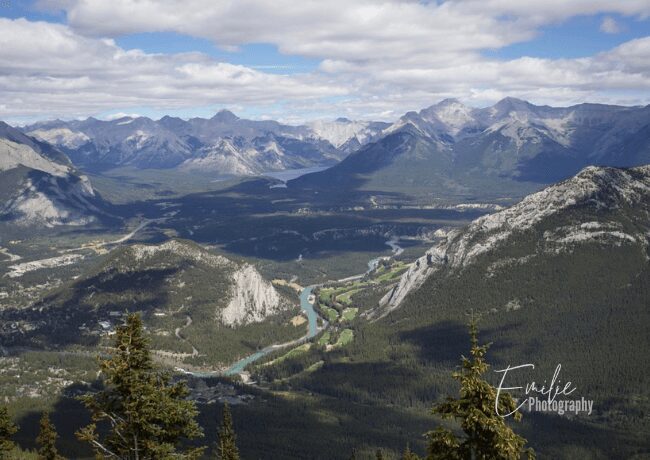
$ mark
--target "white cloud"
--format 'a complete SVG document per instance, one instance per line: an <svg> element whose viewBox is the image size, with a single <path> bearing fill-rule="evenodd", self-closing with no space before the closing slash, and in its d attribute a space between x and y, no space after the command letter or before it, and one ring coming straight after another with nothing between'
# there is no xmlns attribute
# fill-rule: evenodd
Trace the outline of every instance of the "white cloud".
<svg viewBox="0 0 650 460"><path fill-rule="evenodd" d="M88 0L41 0L41 7L65 9L69 25L0 20L0 92L5 109L0 109L0 117L81 115L144 107L159 111L233 104L269 116L286 119L344 115L353 118L386 118L431 104L444 97L458 97L472 104L488 103L506 95L527 98L537 103L566 104L584 101L650 103L650 37L633 40L607 52L581 59L544 59L529 57L511 60L488 58L485 51L532 39L543 25L560 23L573 16L605 13L646 17L650 14L650 3L646 0L526 0L450 0L441 3L410 0L301 0L218 0L115 0L108 2ZM132 33L169 31L208 39L226 50L252 43L268 43L277 46L281 53L320 59L318 70L281 76L282 68L233 65L196 53L166 55L124 50L109 38Z"/></svg>
<svg viewBox="0 0 650 460"><path fill-rule="evenodd" d="M607 16L602 21L600 26L600 30L605 33L610 34L618 34L621 30L621 29L618 23L613 17Z"/></svg>
<svg viewBox="0 0 650 460"><path fill-rule="evenodd" d="M272 104L295 98L309 100L326 96L347 94L344 88L318 79L265 73L243 66L215 61L204 55L196 53L170 55L148 54L138 50L124 51L111 40L88 38L76 34L64 25L0 18L0 68L4 69L0 76L0 95L6 107L0 110L0 117L77 116L124 108L145 106L158 109L200 106L238 102L244 104Z"/></svg>
<svg viewBox="0 0 650 460"><path fill-rule="evenodd" d="M398 0L303 0L299 2L291 0L127 0L105 2L89 0L42 0L41 4L65 9L71 27L80 33L91 36L115 36L132 33L170 31L206 38L223 47L235 47L248 43L273 43L283 52L325 59L340 59L359 60L402 57L413 54L435 56L439 50L462 51L496 48L533 37L537 26L560 22L577 15L585 15L603 12L646 17L650 14L650 3L646 0L526 0L450 0L442 3Z"/></svg>

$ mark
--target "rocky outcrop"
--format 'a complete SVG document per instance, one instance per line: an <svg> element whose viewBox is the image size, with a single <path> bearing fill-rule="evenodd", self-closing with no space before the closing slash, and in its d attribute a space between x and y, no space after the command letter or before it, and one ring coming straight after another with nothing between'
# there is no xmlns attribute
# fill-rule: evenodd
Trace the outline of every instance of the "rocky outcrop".
<svg viewBox="0 0 650 460"><path fill-rule="evenodd" d="M264 279L253 266L247 264L233 273L232 278L234 282L231 291L231 299L228 305L221 313L221 321L227 326L236 326L259 322L290 307L281 297L274 288L271 283Z"/></svg>
<svg viewBox="0 0 650 460"><path fill-rule="evenodd" d="M180 258L187 259L204 264L214 268L223 267L234 266L235 264L225 257L214 254L193 243L173 239L158 245L134 245L129 248L137 262L144 262L154 256L166 253Z"/></svg>

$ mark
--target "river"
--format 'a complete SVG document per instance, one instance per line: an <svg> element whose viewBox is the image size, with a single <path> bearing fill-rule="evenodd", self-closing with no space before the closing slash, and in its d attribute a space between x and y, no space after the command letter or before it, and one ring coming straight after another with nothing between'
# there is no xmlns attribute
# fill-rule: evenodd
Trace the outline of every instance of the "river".
<svg viewBox="0 0 650 460"><path fill-rule="evenodd" d="M306 314L308 321L308 333L304 336L293 341L282 344L271 345L244 358L234 364L223 373L225 375L233 375L242 373L246 366L268 354L278 349L300 344L314 337L319 331L317 322L318 316L314 308L312 303L309 302L309 298L313 291L316 285L303 288L300 295L300 304L301 308Z"/></svg>
<svg viewBox="0 0 650 460"><path fill-rule="evenodd" d="M337 282L348 282L357 280L362 278L376 269L381 261L390 258L387 256L381 256L371 259L367 264L367 271L361 274L351 276L341 279L337 280ZM399 237L394 237L384 243L389 246L393 252L393 256L398 256L403 253L404 249L399 245Z"/></svg>
<svg viewBox="0 0 650 460"><path fill-rule="evenodd" d="M318 285L312 285L302 289L300 296L300 307L307 317L308 321L308 331L306 335L298 339L286 343L270 345L240 360L235 363L220 375L230 376L242 373L247 366L274 351L292 346L296 346L309 340L317 335L320 330L327 328L328 324L324 319L322 329L318 329L318 315L314 308L313 304L309 302L309 298L313 291ZM368 270L362 274L338 280L340 282L350 281L361 278L376 268L381 260L386 258L386 256L382 256L372 259L368 263ZM398 255L402 253L403 249L398 245L399 238L393 238L385 243L392 248L393 255ZM184 372L199 377L209 377L217 375L216 373L188 372Z"/></svg>

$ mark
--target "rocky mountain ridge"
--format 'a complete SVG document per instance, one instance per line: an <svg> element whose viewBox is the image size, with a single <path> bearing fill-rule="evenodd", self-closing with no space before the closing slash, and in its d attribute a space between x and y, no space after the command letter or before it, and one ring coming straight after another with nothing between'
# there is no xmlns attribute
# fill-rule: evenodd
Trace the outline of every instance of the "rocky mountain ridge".
<svg viewBox="0 0 650 460"><path fill-rule="evenodd" d="M66 156L49 145L28 136L4 123L0 122L0 177L3 183L0 189L0 219L24 226L37 224L48 227L63 225L81 226L94 222L106 213L102 210L103 203L86 176L77 171Z"/></svg>
<svg viewBox="0 0 650 460"><path fill-rule="evenodd" d="M630 167L650 163L650 107L626 107L595 104L584 104L568 107L537 106L515 98L506 98L491 107L481 108L468 107L456 100L446 100L417 112L409 112L331 169L308 175L289 184L299 188L328 189L333 184L363 190L402 192L410 194L425 193L454 196L461 194L471 196L484 193L488 188L499 195L506 191L522 196L543 185L569 178L588 165Z"/></svg>
<svg viewBox="0 0 650 460"><path fill-rule="evenodd" d="M179 289L185 289L194 283L189 280L187 271L199 270L203 272L215 269L224 280L224 291L210 302L216 306L214 318L222 324L231 327L260 322L291 307L289 303L279 295L271 283L263 278L253 265L246 263L239 263L220 255L215 254L192 242L173 239L157 245L148 245L138 244L127 247L122 254L117 254L102 270L107 273L116 270L120 273L138 272L183 267L173 275L166 278L166 283L173 285L176 283ZM186 292L191 294L191 288Z"/></svg>
<svg viewBox="0 0 650 460"><path fill-rule="evenodd" d="M194 118L188 120L167 116L157 121L144 117L124 117L108 121L91 118L79 121L64 121L58 120L36 123L23 128L24 132L61 149L70 156L75 164L90 170L132 165L138 168L170 168L199 169L223 175L254 175L269 171L333 164L342 159L347 152L361 145L386 126L386 123L354 122L349 120L321 121L301 126L286 125L272 120L245 120L226 110L222 110L210 119Z"/></svg>
<svg viewBox="0 0 650 460"><path fill-rule="evenodd" d="M411 292L418 289L429 277L455 270L461 270L475 261L482 255L492 252L542 223L555 219L563 224L555 224L545 230L535 252L524 257L533 257L545 251L570 251L573 244L619 244L633 243L647 249L650 239L650 165L629 169L588 167L572 178L546 188L523 199L520 203L501 211L478 218L465 228L451 231L443 235L439 243L419 258L401 278L398 284L381 300L386 312L397 308ZM633 225L627 225L627 220L601 214L605 211L610 214L618 210L625 213L638 214L639 219L632 219ZM588 220L583 217L573 220L570 216L571 210L583 208L594 212Z"/></svg>

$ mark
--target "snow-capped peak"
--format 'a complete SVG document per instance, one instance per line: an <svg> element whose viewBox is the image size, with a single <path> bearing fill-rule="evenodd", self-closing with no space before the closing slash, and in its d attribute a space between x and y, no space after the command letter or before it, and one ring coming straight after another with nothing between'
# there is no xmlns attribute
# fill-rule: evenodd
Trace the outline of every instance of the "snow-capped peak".
<svg viewBox="0 0 650 460"><path fill-rule="evenodd" d="M136 149L140 149L144 147L149 139L151 138L151 134L141 130L137 130L125 139L126 142L134 145Z"/></svg>
<svg viewBox="0 0 650 460"><path fill-rule="evenodd" d="M466 106L456 99L445 99L439 103L421 111L421 117L431 123L439 123L443 125L450 134L455 135L468 125L477 123L473 114L474 109Z"/></svg>
<svg viewBox="0 0 650 460"><path fill-rule="evenodd" d="M325 139L338 148L343 145L351 139L356 138L362 145L371 136L375 134L369 127L370 123L362 121L353 121L346 119L339 118L333 121L320 120L312 122L308 125L317 138Z"/></svg>
<svg viewBox="0 0 650 460"><path fill-rule="evenodd" d="M51 129L39 129L29 132L28 135L35 137L35 138L48 143L61 146L72 149L76 149L89 142L90 138L82 132L73 131L68 128L53 128Z"/></svg>

